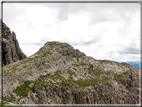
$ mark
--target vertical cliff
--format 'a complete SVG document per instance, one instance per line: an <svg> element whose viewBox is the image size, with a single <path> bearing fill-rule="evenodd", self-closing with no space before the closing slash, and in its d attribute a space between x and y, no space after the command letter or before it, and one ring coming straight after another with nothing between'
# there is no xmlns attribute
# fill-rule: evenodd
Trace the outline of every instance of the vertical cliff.
<svg viewBox="0 0 142 107"><path fill-rule="evenodd" d="M15 62L18 60L22 60L22 59L26 58L26 56L22 51L19 46L19 44L16 38L16 35L13 31L11 32L10 28L4 23L1 21L1 25L2 29L1 27L2 33L1 32L2 36L2 39L1 37L2 41L2 64L5 65Z"/></svg>

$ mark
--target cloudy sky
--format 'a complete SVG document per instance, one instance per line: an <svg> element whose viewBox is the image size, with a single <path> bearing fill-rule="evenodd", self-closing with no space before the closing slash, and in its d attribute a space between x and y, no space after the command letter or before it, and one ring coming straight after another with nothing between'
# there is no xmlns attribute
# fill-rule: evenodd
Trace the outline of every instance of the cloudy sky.
<svg viewBox="0 0 142 107"><path fill-rule="evenodd" d="M86 54L86 55L94 57L96 59L104 59L118 61L139 61L140 57L140 3L3 3L3 21L9 26L11 30L15 32L21 48L24 53L28 56L32 55L39 50L39 48L43 46L46 42L51 41L55 41L66 42L73 46L76 49L78 49Z"/></svg>

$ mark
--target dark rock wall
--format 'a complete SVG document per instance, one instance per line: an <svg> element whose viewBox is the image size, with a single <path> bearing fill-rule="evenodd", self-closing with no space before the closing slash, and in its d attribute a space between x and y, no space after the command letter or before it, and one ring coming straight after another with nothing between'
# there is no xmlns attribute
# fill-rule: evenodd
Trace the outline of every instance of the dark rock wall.
<svg viewBox="0 0 142 107"><path fill-rule="evenodd" d="M2 27L2 64L5 65L15 62L18 60L22 60L22 59L26 58L26 56L22 51L19 46L19 44L16 38L16 34L12 31L12 34L10 28L5 24L2 22L1 21Z"/></svg>

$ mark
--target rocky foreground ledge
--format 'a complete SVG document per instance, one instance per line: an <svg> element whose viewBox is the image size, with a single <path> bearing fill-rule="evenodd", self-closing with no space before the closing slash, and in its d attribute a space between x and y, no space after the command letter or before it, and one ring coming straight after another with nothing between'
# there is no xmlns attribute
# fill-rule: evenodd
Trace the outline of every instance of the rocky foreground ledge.
<svg viewBox="0 0 142 107"><path fill-rule="evenodd" d="M139 68L130 65L125 63L119 63L114 61L104 60L97 60L91 57L87 56L82 52L74 48L70 45L66 43L58 42L52 41L54 42L47 42L44 46L40 48L38 52L29 57L11 64L7 65L3 67L3 100L9 102L17 104L139 104Z"/></svg>

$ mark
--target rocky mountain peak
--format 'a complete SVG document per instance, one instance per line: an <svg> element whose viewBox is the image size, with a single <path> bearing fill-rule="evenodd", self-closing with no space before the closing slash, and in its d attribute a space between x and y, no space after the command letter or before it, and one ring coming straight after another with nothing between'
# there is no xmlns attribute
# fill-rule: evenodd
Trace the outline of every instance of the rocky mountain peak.
<svg viewBox="0 0 142 107"><path fill-rule="evenodd" d="M139 102L139 69L135 67L128 64L115 62L116 61L102 60L97 60L92 57L88 57L83 53L76 49L75 49L70 45L66 43L57 42L53 41L54 42L47 42L44 46L39 49L39 51L29 57L11 64L7 65L3 67L3 95L4 101L11 102L17 104L138 104Z"/></svg>
<svg viewBox="0 0 142 107"><path fill-rule="evenodd" d="M45 43L45 44L42 48L41 47L39 51L45 51L43 52L48 51L52 50L51 51L53 50L64 56L73 57L78 57L78 58L86 55L82 52L81 52L77 49L75 49L70 45L66 43L54 41L50 42Z"/></svg>
<svg viewBox="0 0 142 107"><path fill-rule="evenodd" d="M26 58L26 56L22 51L19 46L19 44L16 38L16 34L12 31L12 33L10 29L5 23L2 22L2 64L5 65L15 62L18 60L22 60L22 59Z"/></svg>

